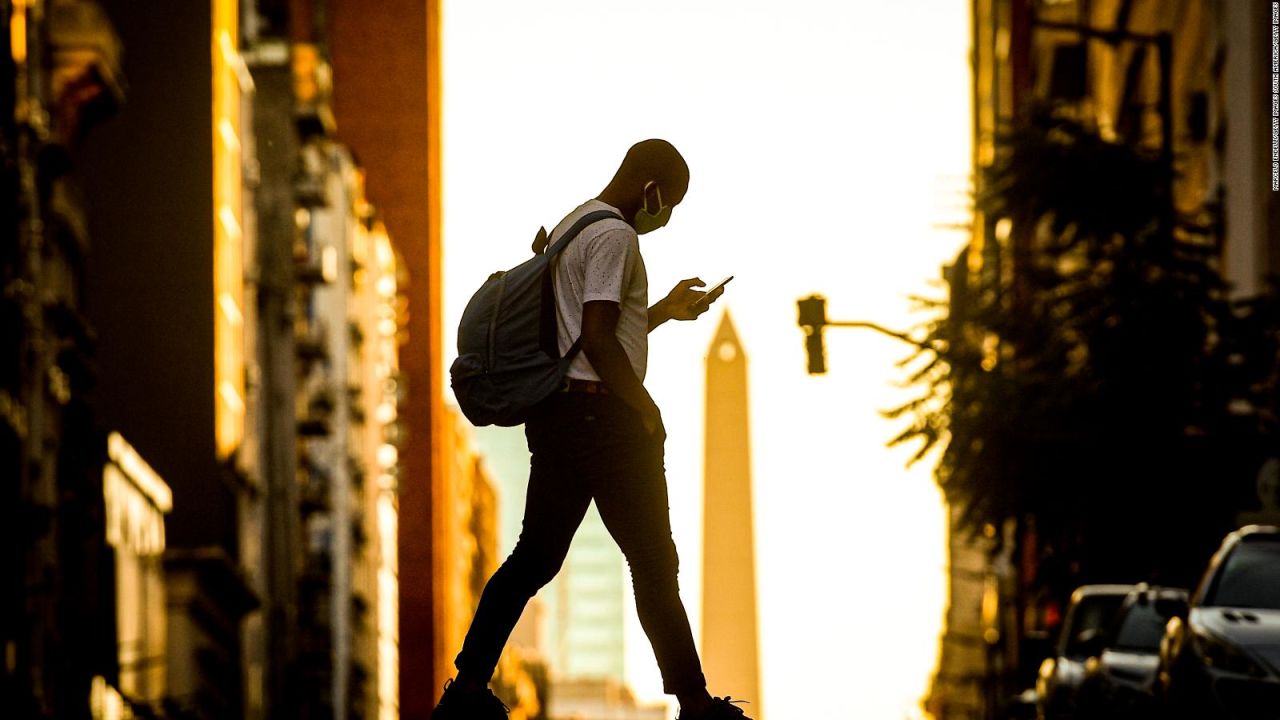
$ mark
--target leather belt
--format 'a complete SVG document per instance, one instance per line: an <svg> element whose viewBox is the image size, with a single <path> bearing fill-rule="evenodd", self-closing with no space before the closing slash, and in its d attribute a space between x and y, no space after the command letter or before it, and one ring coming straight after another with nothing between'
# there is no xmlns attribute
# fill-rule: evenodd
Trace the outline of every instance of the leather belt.
<svg viewBox="0 0 1280 720"><path fill-rule="evenodd" d="M566 377L563 380L559 389L560 392L578 392L592 394L611 394L603 381L598 381L583 379Z"/></svg>

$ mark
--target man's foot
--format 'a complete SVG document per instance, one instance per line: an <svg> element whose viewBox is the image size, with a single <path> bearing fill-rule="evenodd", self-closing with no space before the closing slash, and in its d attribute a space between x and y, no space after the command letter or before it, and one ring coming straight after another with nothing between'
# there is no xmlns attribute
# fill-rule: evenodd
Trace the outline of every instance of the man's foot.
<svg viewBox="0 0 1280 720"><path fill-rule="evenodd" d="M682 710L677 720L751 720L737 704L747 702L740 700L732 700L729 695L723 698L713 697L710 706L698 713L687 713Z"/></svg>
<svg viewBox="0 0 1280 720"><path fill-rule="evenodd" d="M510 710L486 687L480 690L469 690L451 680L445 682L443 695L431 715L431 720L506 720Z"/></svg>

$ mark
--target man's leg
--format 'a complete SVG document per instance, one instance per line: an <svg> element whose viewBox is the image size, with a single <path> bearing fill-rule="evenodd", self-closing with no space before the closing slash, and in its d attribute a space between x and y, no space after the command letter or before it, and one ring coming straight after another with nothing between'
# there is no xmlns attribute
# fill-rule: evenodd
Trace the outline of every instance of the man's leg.
<svg viewBox="0 0 1280 720"><path fill-rule="evenodd" d="M555 427L555 416L548 416L547 421L530 421L527 432L532 453L531 469L521 534L511 554L486 584L473 620L455 664L459 671L458 682L473 687L483 687L491 679L502 650L529 599L556 575L562 565L574 534L582 521L591 499L586 483L574 473L559 451L557 433L565 433L565 426Z"/></svg>
<svg viewBox="0 0 1280 720"><path fill-rule="evenodd" d="M591 473L593 493L604 524L620 547L630 566L639 619L652 646L664 681L664 691L681 697L706 697L706 685L685 609L678 593L678 557L671 533L662 439L645 433L637 415L618 401L618 407L607 415L617 433L597 458L596 471Z"/></svg>

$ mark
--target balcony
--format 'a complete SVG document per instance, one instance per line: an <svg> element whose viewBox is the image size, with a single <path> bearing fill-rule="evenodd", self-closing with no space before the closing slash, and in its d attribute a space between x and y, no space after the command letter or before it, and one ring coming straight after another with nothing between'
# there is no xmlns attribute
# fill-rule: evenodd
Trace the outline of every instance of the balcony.
<svg viewBox="0 0 1280 720"><path fill-rule="evenodd" d="M299 436L310 438L326 437L332 435L332 427L329 418L325 417L308 417L297 420L297 432Z"/></svg>
<svg viewBox="0 0 1280 720"><path fill-rule="evenodd" d="M300 137L307 138L332 134L336 124L330 104L332 93L332 70L323 53L317 45L306 43L297 43L292 46L291 64L296 102L294 118Z"/></svg>
<svg viewBox="0 0 1280 720"><path fill-rule="evenodd" d="M308 365L313 362L330 359L327 336L323 328L316 328L307 330L295 336L295 352L299 360Z"/></svg>
<svg viewBox="0 0 1280 720"><path fill-rule="evenodd" d="M304 516L319 512L328 512L332 508L328 479L319 473L307 468L306 473L306 480L301 484L300 493L300 501L301 511ZM304 458L300 465L305 466L310 466L310 462Z"/></svg>
<svg viewBox="0 0 1280 720"><path fill-rule="evenodd" d="M327 207L329 203L327 188L328 170L325 156L321 146L311 141L303 147L299 155L300 169L294 180L294 197L301 208L316 208Z"/></svg>
<svg viewBox="0 0 1280 720"><path fill-rule="evenodd" d="M320 285L326 284L330 281L325 275L322 265L308 254L294 255L294 275L297 283L307 288L311 288Z"/></svg>
<svg viewBox="0 0 1280 720"><path fill-rule="evenodd" d="M352 516L351 529L353 545L357 550L364 548L368 542L369 537L365 529L364 515L359 511Z"/></svg>

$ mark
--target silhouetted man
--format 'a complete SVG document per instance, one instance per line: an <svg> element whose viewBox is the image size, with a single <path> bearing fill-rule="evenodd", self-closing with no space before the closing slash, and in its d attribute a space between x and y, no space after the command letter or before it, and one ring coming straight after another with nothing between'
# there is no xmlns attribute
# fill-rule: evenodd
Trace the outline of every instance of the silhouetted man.
<svg viewBox="0 0 1280 720"><path fill-rule="evenodd" d="M607 188L564 218L550 235L552 244L579 219L592 211L613 210L622 218L598 221L587 228L561 253L553 270L560 353L566 353L581 333L581 351L573 361L561 389L537 406L525 425L532 460L522 531L513 552L488 582L456 663L459 675L447 685L432 720L503 720L507 710L488 688L501 651L529 599L557 574L592 499L630 565L639 619L654 649L666 692L678 696L682 720L749 720L728 698L710 697L677 585L677 552L671 536L664 465L665 432L659 410L642 383L647 366L647 333L669 319L695 320L724 290L717 290L704 301L699 278L684 280L652 308L647 305L647 277L637 237L663 226L686 193L689 178L688 165L672 145L662 140L647 140L632 146Z"/></svg>

